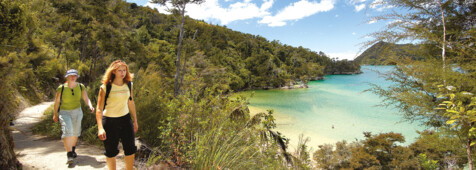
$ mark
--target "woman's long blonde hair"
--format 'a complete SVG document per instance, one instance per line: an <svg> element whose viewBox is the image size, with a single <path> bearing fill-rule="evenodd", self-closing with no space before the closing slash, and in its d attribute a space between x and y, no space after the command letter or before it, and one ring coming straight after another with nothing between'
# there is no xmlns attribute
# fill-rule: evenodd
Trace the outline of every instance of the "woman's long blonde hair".
<svg viewBox="0 0 476 170"><path fill-rule="evenodd" d="M129 68L128 66L124 61L120 60L115 60L117 61L112 62L106 71L103 77L102 82L105 85L112 83L115 77L115 74L112 73L119 68L121 66L125 66L126 68L126 75L123 80L125 84L126 83L131 82L133 78L133 75L129 72Z"/></svg>

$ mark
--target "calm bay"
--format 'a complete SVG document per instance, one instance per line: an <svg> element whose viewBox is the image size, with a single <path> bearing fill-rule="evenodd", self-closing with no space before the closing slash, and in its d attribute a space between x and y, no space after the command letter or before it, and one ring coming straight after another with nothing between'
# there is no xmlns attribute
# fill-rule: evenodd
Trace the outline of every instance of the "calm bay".
<svg viewBox="0 0 476 170"><path fill-rule="evenodd" d="M418 123L402 122L402 118L397 109L381 107L377 106L383 101L380 97L370 92L362 92L365 90L371 88L370 83L386 87L392 83L379 76L377 72L387 72L392 70L395 66L361 66L364 73L356 75L334 75L326 76L324 80L312 81L308 83L309 89L286 89L260 90L241 92L242 95L249 95L254 91L254 95L250 100L250 109L252 113L264 112L268 109L274 109L277 126L276 130L280 132L290 140L291 147L295 147L298 141L300 133L311 139L307 145L315 149L318 145L329 143L333 143L344 140L349 142L364 139L363 132L372 132L372 134L394 132L403 134L406 140L405 145L409 144L414 141L418 135L415 131L425 129Z"/></svg>

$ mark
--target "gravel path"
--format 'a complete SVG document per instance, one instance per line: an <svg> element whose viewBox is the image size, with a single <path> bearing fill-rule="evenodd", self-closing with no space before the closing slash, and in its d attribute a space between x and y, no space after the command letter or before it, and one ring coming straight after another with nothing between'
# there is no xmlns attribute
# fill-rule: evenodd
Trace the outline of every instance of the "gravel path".
<svg viewBox="0 0 476 170"><path fill-rule="evenodd" d="M15 145L14 149L20 162L23 164L23 169L93 169L107 169L105 158L103 151L100 147L89 145L79 142L76 151L78 156L71 165L66 164L67 158L61 139L54 139L43 136L35 135L32 134L31 129L34 125L40 121L44 111L54 103L52 102L45 102L25 109L20 113L15 121L15 128L20 130L26 133L26 136L15 130L13 134ZM121 152L117 157L117 169L124 169L123 155Z"/></svg>

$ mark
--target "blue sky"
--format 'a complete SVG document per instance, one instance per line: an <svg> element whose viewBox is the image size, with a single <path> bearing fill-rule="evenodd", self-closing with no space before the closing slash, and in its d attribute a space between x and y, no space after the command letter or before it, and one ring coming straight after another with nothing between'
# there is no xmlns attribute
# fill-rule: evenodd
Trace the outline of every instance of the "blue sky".
<svg viewBox="0 0 476 170"><path fill-rule="evenodd" d="M317 52L321 51L332 57L337 57L340 59L352 59L356 57L361 47L360 43L370 40L367 34L383 29L386 23L381 21L369 21L370 17L382 14L390 9L377 4L383 0L207 0L199 5L188 5L186 15L196 19L204 20L209 23L221 25L236 31L262 36L270 40L279 40L281 43L293 46L301 46ZM162 13L167 13L166 7L151 3L146 0L125 0L128 2L134 2L140 5L155 8Z"/></svg>

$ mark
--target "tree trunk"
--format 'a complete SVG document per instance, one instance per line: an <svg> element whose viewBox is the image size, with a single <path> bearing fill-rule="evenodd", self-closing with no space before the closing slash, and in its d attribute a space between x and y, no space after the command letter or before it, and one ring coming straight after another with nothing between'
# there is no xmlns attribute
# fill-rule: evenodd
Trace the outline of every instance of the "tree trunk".
<svg viewBox="0 0 476 170"><path fill-rule="evenodd" d="M67 34L69 31L71 27L71 17L68 17L69 22L68 24L68 28L66 30L66 35L62 41L60 45L60 47L59 52L57 58L59 59L61 54L64 47L64 43L68 40L69 36L68 38ZM66 61L67 69L69 69L69 64L67 56L66 57Z"/></svg>
<svg viewBox="0 0 476 170"><path fill-rule="evenodd" d="M180 76L180 80L179 84L177 88L180 89L182 85L184 76L185 74L186 64L187 60L185 57L184 60L182 71L182 75Z"/></svg>
<svg viewBox="0 0 476 170"><path fill-rule="evenodd" d="M94 46L92 50L91 57L92 62L90 68L89 74L89 78L88 83L90 83L96 78L94 72L95 74L96 64L96 63L98 59L98 47L96 43L97 42L93 42Z"/></svg>
<svg viewBox="0 0 476 170"><path fill-rule="evenodd" d="M62 41L61 44L57 58L58 59L59 59L64 47L64 44L68 38L69 37L65 37ZM67 56L66 55L66 60L67 68L69 68L69 65Z"/></svg>
<svg viewBox="0 0 476 170"><path fill-rule="evenodd" d="M0 155L0 169L6 169L4 170L15 169L19 169L21 164L19 162L16 158L16 155L13 149L14 148L14 144L12 134L8 127L10 123L5 123L3 121L0 130L0 150L2 150L2 152Z"/></svg>
<svg viewBox="0 0 476 170"><path fill-rule="evenodd" d="M13 149L14 147L14 143L12 134L9 128L10 124L10 118L9 113L4 112L3 110L3 106L0 106L0 118L0 169L4 170L17 169L21 169L20 164L16 157L16 155Z"/></svg>
<svg viewBox="0 0 476 170"><path fill-rule="evenodd" d="M446 88L446 60L445 52L446 42L446 30L445 19L441 1L438 1L439 3L440 10L442 19L443 31L443 36L442 49L442 53L443 71L443 77L444 85Z"/></svg>
<svg viewBox="0 0 476 170"><path fill-rule="evenodd" d="M86 31L84 31L81 38L82 38L81 52L80 55L80 61L82 61L86 59L88 51L87 50L88 48L87 47L88 43L87 45L88 33L87 35Z"/></svg>
<svg viewBox="0 0 476 170"><path fill-rule="evenodd" d="M180 9L181 15L181 23L180 27L179 40L177 48L176 68L175 80L174 85L174 97L176 97L179 93L179 89L180 91L178 84L179 86L180 70L180 58L181 54L183 37L184 31L185 10L185 4L183 4L181 11Z"/></svg>
<svg viewBox="0 0 476 170"><path fill-rule="evenodd" d="M186 61L187 63L186 53L185 55L184 62L182 70L182 74L180 79L180 83L179 84L178 89L180 89L183 83L184 76L186 72L185 73L186 69L185 71L186 67ZM194 34L192 40L195 40L196 35L198 31L198 29L197 29Z"/></svg>
<svg viewBox="0 0 476 170"><path fill-rule="evenodd" d="M468 162L470 170L473 170L473 166L471 152L471 140L468 136L466 147L467 151Z"/></svg>

